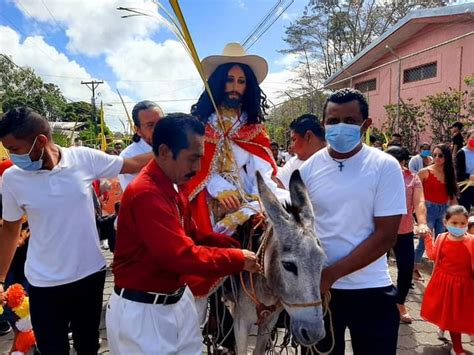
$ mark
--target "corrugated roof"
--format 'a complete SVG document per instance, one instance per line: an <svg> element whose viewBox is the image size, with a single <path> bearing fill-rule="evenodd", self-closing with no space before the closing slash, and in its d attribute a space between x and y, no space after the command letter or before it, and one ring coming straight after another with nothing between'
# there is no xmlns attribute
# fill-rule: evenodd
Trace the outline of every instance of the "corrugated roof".
<svg viewBox="0 0 474 355"><path fill-rule="evenodd" d="M341 75L345 73L356 74L356 73L350 73L350 67L357 63L365 56L372 51L383 42L388 40L394 33L400 30L408 25L413 26L411 30L406 31L406 33L395 38L390 44L393 48L404 41L415 32L417 32L427 24L416 23L412 20L458 15L469 14L474 17L474 3L458 5L448 6L437 8L421 9L413 11L398 22L354 57L350 62L324 82L324 87L330 86L336 79L341 80L345 78ZM380 58L387 52L384 50L379 52L379 56L372 55L370 61L373 63ZM348 79L349 75L346 76Z"/></svg>

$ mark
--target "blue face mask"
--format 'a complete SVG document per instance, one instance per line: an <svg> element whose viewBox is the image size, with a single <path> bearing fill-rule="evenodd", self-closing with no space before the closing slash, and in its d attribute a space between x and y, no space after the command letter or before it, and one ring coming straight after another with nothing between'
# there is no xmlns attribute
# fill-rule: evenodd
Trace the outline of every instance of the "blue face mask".
<svg viewBox="0 0 474 355"><path fill-rule="evenodd" d="M42 152L40 158L36 161L32 161L30 157L30 155L36 143L38 137L36 137L28 153L24 154L14 154L10 153L10 158L13 163L14 164L20 168L20 169L28 171L35 171L41 169L41 168L43 164L43 160L42 158L44 153L44 149L43 147Z"/></svg>
<svg viewBox="0 0 474 355"><path fill-rule="evenodd" d="M461 237L467 232L467 227L462 228L456 227L450 225L446 225L446 227L448 231L452 236L460 238Z"/></svg>
<svg viewBox="0 0 474 355"><path fill-rule="evenodd" d="M339 123L340 124L325 125L325 137L331 148L340 153L347 153L355 149L361 141L361 126L353 124Z"/></svg>
<svg viewBox="0 0 474 355"><path fill-rule="evenodd" d="M429 157L431 153L430 150L423 150L420 152L420 156L424 158L428 157L428 155Z"/></svg>

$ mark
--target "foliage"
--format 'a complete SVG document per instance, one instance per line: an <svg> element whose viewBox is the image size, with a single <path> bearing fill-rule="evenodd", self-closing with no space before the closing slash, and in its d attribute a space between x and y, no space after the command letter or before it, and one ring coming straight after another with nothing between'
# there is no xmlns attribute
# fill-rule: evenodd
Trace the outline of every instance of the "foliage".
<svg viewBox="0 0 474 355"><path fill-rule="evenodd" d="M461 91L450 88L448 90L434 95L430 95L421 100L424 107L425 116L432 132L433 142L436 143L443 143L450 142L451 134L448 127L457 121L468 123L467 118L468 117L465 113L467 108L466 103L467 91Z"/></svg>
<svg viewBox="0 0 474 355"><path fill-rule="evenodd" d="M471 76L467 76L464 80L466 84L467 85L468 85L470 89L469 90L468 105L467 103L468 109L468 110L471 116L474 116L474 74L469 75Z"/></svg>
<svg viewBox="0 0 474 355"><path fill-rule="evenodd" d="M412 153L417 151L420 143L420 138L425 131L427 125L424 119L424 113L421 105L413 103L411 98L408 98L407 103L403 102L400 106L400 116L399 123L397 118L398 106L397 104L393 104L384 106L387 115L387 119L382 126L382 128L389 136L393 133L400 133L402 137L402 145L408 148Z"/></svg>
<svg viewBox="0 0 474 355"><path fill-rule="evenodd" d="M19 68L7 57L0 55L0 91L3 93L0 99L3 112L20 105L27 105L34 109L44 116L49 120L58 120L62 117L62 113L66 103L66 99L62 94L58 86L54 84L46 83L30 68Z"/></svg>
<svg viewBox="0 0 474 355"><path fill-rule="evenodd" d="M89 103L81 101L68 103L66 99L57 85L50 83L45 83L30 67L23 68L19 67L8 57L0 54L0 106L3 112L15 107L25 105L30 107L51 121L78 122L86 122L86 129L80 135L81 139L96 142L99 132L97 125L93 121L93 106ZM69 142L70 137L60 132L54 132L54 139L57 144L67 146ZM106 125L105 132L107 137L112 136L110 130ZM97 117L101 117L99 108L97 111Z"/></svg>
<svg viewBox="0 0 474 355"><path fill-rule="evenodd" d="M309 58L309 62L321 64L312 67L306 66L305 71L311 70L313 77L325 80L337 72L350 60L366 47L374 40L411 11L418 8L444 6L447 2L439 0L416 0L410 1L388 0L384 1L376 0L310 0L302 16L298 18L287 27L284 39L290 48L281 52L290 53L303 57Z"/></svg>
<svg viewBox="0 0 474 355"><path fill-rule="evenodd" d="M307 95L296 97L292 97L288 100L274 107L266 119L266 127L271 139L282 145L287 146L290 136L289 126L292 120L305 113L312 112L316 115L321 118L324 103L326 99L325 95L315 92L311 98Z"/></svg>

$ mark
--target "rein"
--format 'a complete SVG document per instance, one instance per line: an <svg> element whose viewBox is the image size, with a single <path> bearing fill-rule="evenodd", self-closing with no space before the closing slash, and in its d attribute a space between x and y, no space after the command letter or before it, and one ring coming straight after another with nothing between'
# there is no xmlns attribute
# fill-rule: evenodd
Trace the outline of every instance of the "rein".
<svg viewBox="0 0 474 355"><path fill-rule="evenodd" d="M244 280L242 271L240 274L240 281L245 294L250 298L257 308L257 325L262 324L268 316L275 312L277 308L282 305L292 308L305 308L322 306L323 302L322 300L306 303L290 303L286 302L280 298L274 305L267 306L258 299L254 284L254 276L251 272L249 275L250 285L250 291L247 287ZM264 260L266 248L269 241L273 234L273 228L269 225L265 230L261 244L256 254L258 263L264 268ZM262 220L251 230L253 231L261 225L263 220L263 215L261 215ZM265 278L265 271L258 273ZM251 249L251 239L250 239L248 248Z"/></svg>

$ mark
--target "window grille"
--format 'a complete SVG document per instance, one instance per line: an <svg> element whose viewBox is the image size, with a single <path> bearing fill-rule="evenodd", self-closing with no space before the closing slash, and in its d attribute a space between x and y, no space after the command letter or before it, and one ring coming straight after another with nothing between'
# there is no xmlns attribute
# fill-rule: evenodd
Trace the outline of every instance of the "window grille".
<svg viewBox="0 0 474 355"><path fill-rule="evenodd" d="M376 89L376 78L362 82L354 84L354 88L364 93L368 92L369 91L375 91Z"/></svg>
<svg viewBox="0 0 474 355"><path fill-rule="evenodd" d="M437 63L433 62L412 68L404 70L403 83L406 83L418 81L436 77L437 75Z"/></svg>

